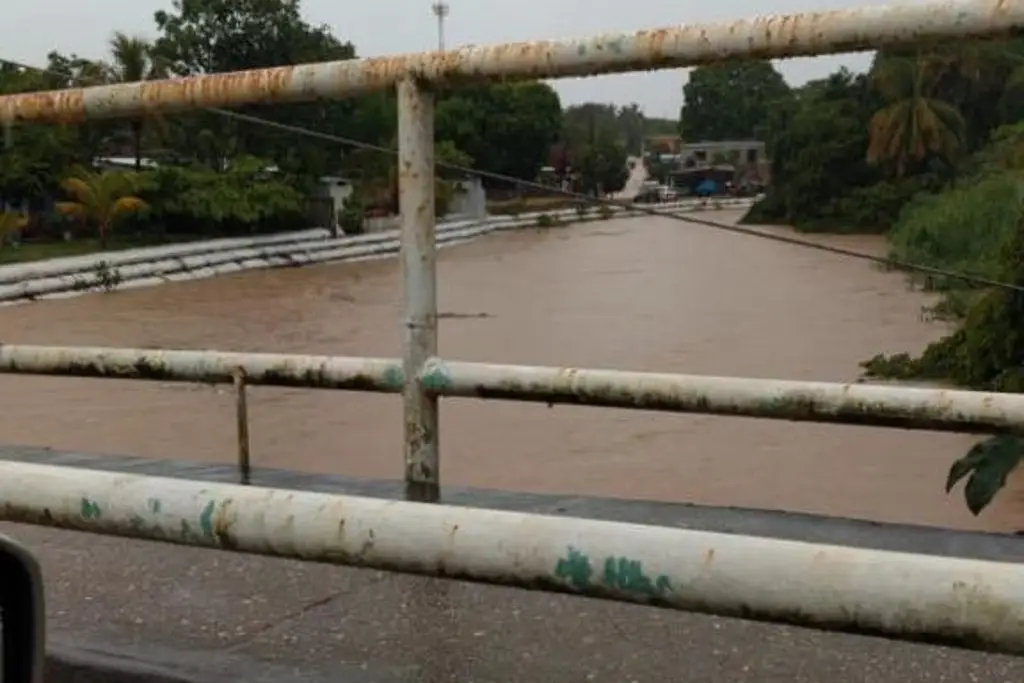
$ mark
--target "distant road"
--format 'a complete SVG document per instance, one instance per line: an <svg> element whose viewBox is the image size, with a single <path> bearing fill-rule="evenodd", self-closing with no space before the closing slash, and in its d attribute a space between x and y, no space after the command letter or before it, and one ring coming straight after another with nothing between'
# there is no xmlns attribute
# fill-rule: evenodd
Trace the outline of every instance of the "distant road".
<svg viewBox="0 0 1024 683"><path fill-rule="evenodd" d="M642 160L638 157L630 157L629 161L634 163L629 177L623 189L615 195L615 199L632 199L638 194L642 187L644 182L648 179L648 175L646 167Z"/></svg>

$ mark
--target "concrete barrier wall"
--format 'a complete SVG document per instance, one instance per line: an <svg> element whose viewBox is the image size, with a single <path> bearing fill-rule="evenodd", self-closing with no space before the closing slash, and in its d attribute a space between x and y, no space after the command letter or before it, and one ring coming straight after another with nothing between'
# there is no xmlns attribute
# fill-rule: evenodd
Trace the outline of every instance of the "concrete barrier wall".
<svg viewBox="0 0 1024 683"><path fill-rule="evenodd" d="M248 238L223 239L95 254L0 267L0 305L50 298L77 296L85 293L153 286L169 282L204 278L256 269L385 257L398 253L400 231L392 230L362 235L332 238L327 230L313 229L290 233ZM462 220L437 224L437 246L448 246L496 231L538 226L549 221L565 223L604 219L599 208L590 208L582 217L576 209L490 217L484 220ZM681 213L750 207L756 198L688 200L654 206L660 213ZM613 216L638 216L642 213L632 208L616 208L612 209Z"/></svg>

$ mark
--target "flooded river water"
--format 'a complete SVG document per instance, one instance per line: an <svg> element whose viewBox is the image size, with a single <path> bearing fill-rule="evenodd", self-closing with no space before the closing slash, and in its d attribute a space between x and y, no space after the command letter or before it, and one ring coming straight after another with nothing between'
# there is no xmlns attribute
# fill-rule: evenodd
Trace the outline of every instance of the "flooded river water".
<svg viewBox="0 0 1024 683"><path fill-rule="evenodd" d="M878 352L917 351L943 332L919 317L925 298L907 290L900 275L880 272L865 262L662 219L633 219L492 236L442 251L439 263L441 355L452 359L816 380L854 381L860 361ZM442 478L446 483L540 492L570 493L777 508L996 530L1024 527L1011 495L977 520L967 514L961 498L942 492L946 467L972 443L968 436L738 419L448 399L442 406ZM3 342L108 345L379 356L399 355L400 276L396 259L269 271L0 309ZM234 459L233 402L229 389L133 382L3 376L0 398L0 432L6 442L68 449L209 461ZM400 478L402 455L400 400L391 396L266 388L252 391L250 413L254 461L257 465L370 477ZM821 237L842 246L879 252L885 248L879 237ZM739 215L723 211L715 217L733 220Z"/></svg>

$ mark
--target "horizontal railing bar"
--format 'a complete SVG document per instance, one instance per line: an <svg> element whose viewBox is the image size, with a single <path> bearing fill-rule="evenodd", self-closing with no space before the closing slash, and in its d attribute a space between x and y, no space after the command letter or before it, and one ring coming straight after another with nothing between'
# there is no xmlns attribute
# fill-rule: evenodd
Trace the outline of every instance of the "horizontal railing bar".
<svg viewBox="0 0 1024 683"><path fill-rule="evenodd" d="M931 641L990 651L1024 654L1024 570L1017 564L836 546L664 527L201 482L23 463L0 462L0 519L89 532L313 561L561 592L702 613L915 640Z"/></svg>
<svg viewBox="0 0 1024 683"><path fill-rule="evenodd" d="M1024 26L1024 4L1005 0L962 0L911 5L899 4L786 15L772 15L722 23L685 25L571 40L525 42L485 46L472 46L450 51L411 54L291 66L155 81L0 96L0 123L25 121L52 122L135 115L153 111L172 111L200 107L232 107L262 103L310 101L319 98L337 98L390 88L407 78L436 82L471 80L568 77L698 65L735 57L776 58L840 53L911 44L941 38L949 40L999 36Z"/></svg>
<svg viewBox="0 0 1024 683"><path fill-rule="evenodd" d="M401 393L404 377L400 360L395 359L190 350L159 350L105 347L65 347L0 344L0 374L22 374L111 379L151 380L167 382L232 383L239 368L245 371L246 385L255 385L393 393Z"/></svg>
<svg viewBox="0 0 1024 683"><path fill-rule="evenodd" d="M428 386L441 395L534 402L775 419L793 421L878 426L931 431L997 433L1024 430L1024 395L1018 394L881 385L727 377L456 362L433 359L424 372Z"/></svg>
<svg viewBox="0 0 1024 683"><path fill-rule="evenodd" d="M442 396L596 406L829 423L880 426L932 431L996 433L1024 430L1024 394L1016 394L894 386L744 378L442 361L435 358L427 363L422 377L427 390ZM405 380L400 360L392 359L254 353L91 347L0 345L0 374L19 374L231 384L239 367L246 373L246 384L256 385L399 393Z"/></svg>

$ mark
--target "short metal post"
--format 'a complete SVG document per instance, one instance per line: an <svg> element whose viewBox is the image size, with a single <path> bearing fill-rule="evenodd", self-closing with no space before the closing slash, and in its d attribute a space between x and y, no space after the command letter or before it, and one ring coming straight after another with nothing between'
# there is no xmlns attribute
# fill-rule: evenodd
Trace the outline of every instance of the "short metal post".
<svg viewBox="0 0 1024 683"><path fill-rule="evenodd" d="M248 424L247 395L245 371L241 368L237 368L233 374L233 379L236 396L236 414L237 434L238 466L240 483L246 485L251 484L250 442Z"/></svg>
<svg viewBox="0 0 1024 683"><path fill-rule="evenodd" d="M405 384L403 392L406 498L413 501L432 502L439 500L438 398L426 391L420 380L420 373L426 361L437 354L436 260L435 250L434 105L433 94L414 81L406 80L398 84L399 186L399 205L401 216L401 256L404 285L404 314L403 351Z"/></svg>

